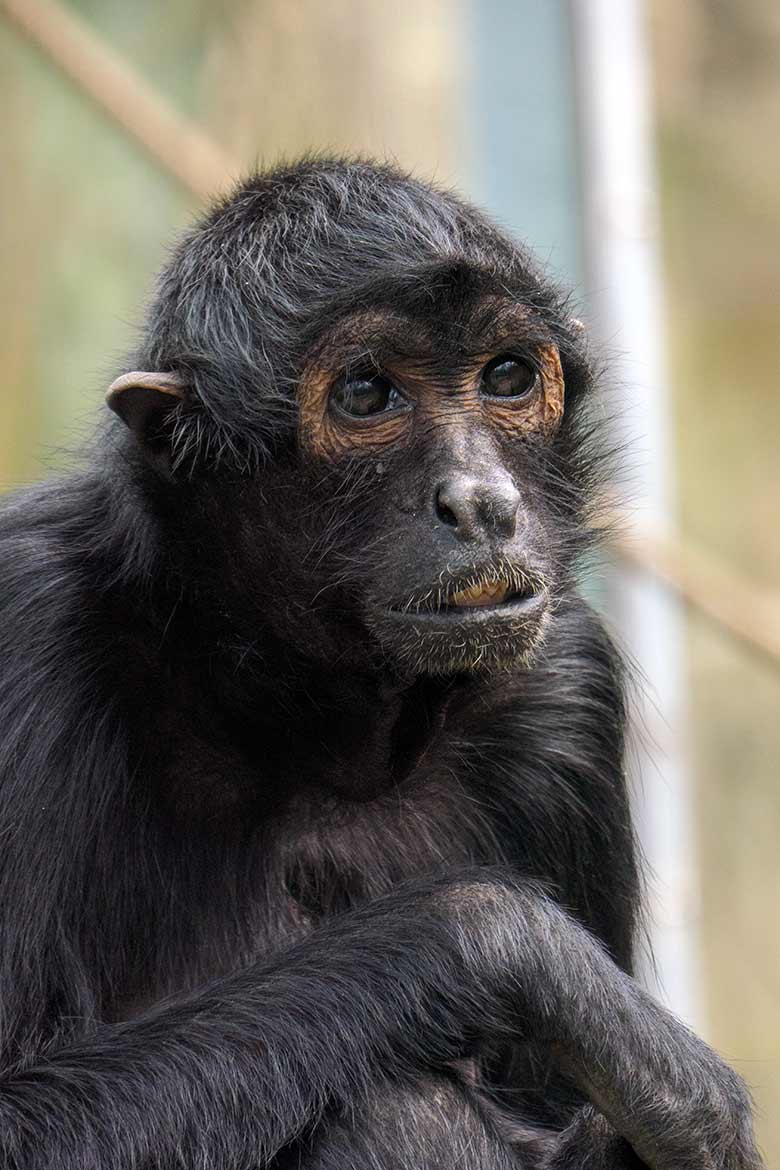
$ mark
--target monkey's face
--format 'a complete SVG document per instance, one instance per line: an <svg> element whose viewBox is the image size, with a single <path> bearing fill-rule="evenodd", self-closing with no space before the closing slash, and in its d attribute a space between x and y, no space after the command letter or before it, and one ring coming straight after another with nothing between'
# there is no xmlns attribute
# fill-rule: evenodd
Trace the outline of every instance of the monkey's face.
<svg viewBox="0 0 780 1170"><path fill-rule="evenodd" d="M564 411L564 380L555 340L527 308L490 299L434 325L395 311L371 311L344 321L324 339L309 361L299 389L299 458L312 475L312 491L319 495L324 520L314 586L320 599L338 596L337 612L349 608L387 658L408 671L444 674L505 668L531 658L544 633L555 594L555 506L538 473Z"/></svg>
<svg viewBox="0 0 780 1170"><path fill-rule="evenodd" d="M206 459L188 475L180 474L171 455L169 417L188 419L188 385L179 375L135 372L115 381L108 400L139 439L149 461L164 472L159 498L170 501L167 535L184 577L223 625L223 643L254 647L262 630L272 630L280 643L306 652L326 665L382 661L405 673L445 674L502 669L530 661L543 636L572 553L567 551L581 490L560 459L565 386L556 336L540 315L517 299L470 287L471 271L452 280L446 267L407 284L404 296L390 283L385 295L364 299L372 308L335 313L307 350L297 386L298 428L256 472L224 474Z"/></svg>

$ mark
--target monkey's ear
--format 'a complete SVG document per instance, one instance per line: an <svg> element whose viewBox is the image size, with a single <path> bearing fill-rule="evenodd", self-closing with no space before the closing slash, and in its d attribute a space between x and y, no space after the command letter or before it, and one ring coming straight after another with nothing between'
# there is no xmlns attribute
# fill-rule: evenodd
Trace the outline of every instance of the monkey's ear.
<svg viewBox="0 0 780 1170"><path fill-rule="evenodd" d="M184 384L179 376L174 373L134 371L120 376L111 384L106 394L106 400L108 407L121 418L140 442L144 443L154 438L154 432L158 431L166 416L184 398Z"/></svg>

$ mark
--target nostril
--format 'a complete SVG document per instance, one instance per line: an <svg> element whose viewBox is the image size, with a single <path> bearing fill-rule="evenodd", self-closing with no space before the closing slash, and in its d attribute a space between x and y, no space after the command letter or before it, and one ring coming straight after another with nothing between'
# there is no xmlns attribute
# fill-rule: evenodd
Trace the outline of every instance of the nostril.
<svg viewBox="0 0 780 1170"><path fill-rule="evenodd" d="M437 507L437 513L440 520L446 525L453 527L457 527L458 522L455 514L450 508L440 503Z"/></svg>
<svg viewBox="0 0 780 1170"><path fill-rule="evenodd" d="M455 513L450 506L446 503L440 488L436 496L436 512L439 519L446 525L453 527L457 527L458 523L458 519Z"/></svg>

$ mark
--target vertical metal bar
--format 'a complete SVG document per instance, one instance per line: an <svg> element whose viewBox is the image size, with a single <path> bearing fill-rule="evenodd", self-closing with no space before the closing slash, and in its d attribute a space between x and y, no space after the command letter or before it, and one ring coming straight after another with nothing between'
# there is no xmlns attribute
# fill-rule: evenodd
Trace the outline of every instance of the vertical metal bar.
<svg viewBox="0 0 780 1170"><path fill-rule="evenodd" d="M649 92L648 61L641 0L571 0L579 111L586 282L594 329L609 349L619 354L614 404L619 416L619 435L630 453L630 504L638 519L662 530L668 525L672 492L672 467L658 236L658 213ZM638 733L634 748L636 821L649 868L649 926L656 966L645 964L645 981L678 1013L694 1025L698 1017L695 931L697 912L691 805L684 759L683 626L676 600L647 576L626 568L613 581L613 603L627 649L645 678L633 712Z"/></svg>

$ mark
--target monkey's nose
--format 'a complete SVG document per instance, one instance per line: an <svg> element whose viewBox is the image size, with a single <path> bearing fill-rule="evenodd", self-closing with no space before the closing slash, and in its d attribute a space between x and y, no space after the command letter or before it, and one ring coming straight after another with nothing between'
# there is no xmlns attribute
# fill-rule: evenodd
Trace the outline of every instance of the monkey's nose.
<svg viewBox="0 0 780 1170"><path fill-rule="evenodd" d="M455 472L438 485L435 494L435 512L439 521L451 527L460 539L472 540L482 535L491 535L506 538L514 536L521 495L508 475L496 475L489 477L480 477L464 472Z"/></svg>

